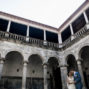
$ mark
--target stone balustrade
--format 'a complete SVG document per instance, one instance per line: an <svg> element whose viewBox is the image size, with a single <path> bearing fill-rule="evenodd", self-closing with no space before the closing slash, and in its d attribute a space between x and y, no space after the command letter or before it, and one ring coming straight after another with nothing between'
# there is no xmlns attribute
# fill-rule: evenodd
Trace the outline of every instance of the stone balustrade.
<svg viewBox="0 0 89 89"><path fill-rule="evenodd" d="M74 40L75 40L83 35L89 31L89 28L88 30L87 25L86 25L83 27L77 32L73 35L74 39L70 39L72 38L70 37L62 43L62 47L63 47L69 44Z"/></svg>
<svg viewBox="0 0 89 89"><path fill-rule="evenodd" d="M29 37L29 41L27 43L30 44L39 46L43 46L55 48L59 48L59 44L57 43L48 42L46 41L48 43L44 44L44 40L37 39ZM0 31L0 38L8 38L6 39L10 38L9 39L17 40L23 42L25 42L26 44L26 36L23 36L11 33L7 32Z"/></svg>
<svg viewBox="0 0 89 89"><path fill-rule="evenodd" d="M0 31L0 36L1 38L5 37L5 32Z"/></svg>
<svg viewBox="0 0 89 89"><path fill-rule="evenodd" d="M65 46L71 42L71 37L70 37L62 43L62 46Z"/></svg>
<svg viewBox="0 0 89 89"><path fill-rule="evenodd" d="M79 37L88 30L88 28L87 30L85 25L83 28L74 34L74 37L75 39Z"/></svg>
<svg viewBox="0 0 89 89"><path fill-rule="evenodd" d="M59 44L57 43L50 42L46 41L46 44L44 44L44 40L37 39L29 37L29 39L28 43L33 45L42 46L50 47L55 48L59 48ZM16 40L21 41L26 43L26 36L23 36L11 33L0 31L0 37L3 38L7 38ZM63 47L71 43L71 41L77 38L78 38L88 31L87 26L86 28L86 24L84 27L73 35L74 37L74 39L70 39L72 38L70 37L62 43L62 47Z"/></svg>
<svg viewBox="0 0 89 89"><path fill-rule="evenodd" d="M15 40L24 41L26 40L26 37L23 36L10 33L7 33L10 35L8 37Z"/></svg>

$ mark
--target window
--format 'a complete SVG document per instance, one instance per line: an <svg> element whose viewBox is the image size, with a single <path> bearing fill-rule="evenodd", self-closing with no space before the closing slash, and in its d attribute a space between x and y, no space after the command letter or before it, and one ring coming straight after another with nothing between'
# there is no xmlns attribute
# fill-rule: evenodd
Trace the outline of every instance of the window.
<svg viewBox="0 0 89 89"><path fill-rule="evenodd" d="M77 18L72 24L74 32L75 33L78 31L83 27L84 27L85 23L86 24L83 14Z"/></svg>
<svg viewBox="0 0 89 89"><path fill-rule="evenodd" d="M56 33L51 32L47 31L46 32L46 37L47 41L51 42L58 43L58 34Z"/></svg>
<svg viewBox="0 0 89 89"><path fill-rule="evenodd" d="M63 42L68 39L71 35L71 33L70 26L69 26L61 33L62 37L62 42Z"/></svg>
<svg viewBox="0 0 89 89"><path fill-rule="evenodd" d="M86 13L89 21L89 7L86 11Z"/></svg>
<svg viewBox="0 0 89 89"><path fill-rule="evenodd" d="M1 19L0 20L0 30L2 31L6 31L7 30L8 22L7 20Z"/></svg>
<svg viewBox="0 0 89 89"><path fill-rule="evenodd" d="M11 22L10 32L16 34L26 36L27 28L27 26L26 25L18 24L20 23Z"/></svg>
<svg viewBox="0 0 89 89"><path fill-rule="evenodd" d="M33 27L28 28L31 29L29 31L29 35L30 37L42 40L44 39L44 31L41 29Z"/></svg>

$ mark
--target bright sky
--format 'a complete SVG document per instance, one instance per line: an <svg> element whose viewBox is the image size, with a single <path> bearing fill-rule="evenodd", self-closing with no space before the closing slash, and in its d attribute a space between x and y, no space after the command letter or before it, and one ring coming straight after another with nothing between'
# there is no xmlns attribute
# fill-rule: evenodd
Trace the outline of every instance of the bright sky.
<svg viewBox="0 0 89 89"><path fill-rule="evenodd" d="M0 11L6 12L18 16L28 19L39 22L45 24L55 27L59 27L74 11L86 0L0 0Z"/></svg>

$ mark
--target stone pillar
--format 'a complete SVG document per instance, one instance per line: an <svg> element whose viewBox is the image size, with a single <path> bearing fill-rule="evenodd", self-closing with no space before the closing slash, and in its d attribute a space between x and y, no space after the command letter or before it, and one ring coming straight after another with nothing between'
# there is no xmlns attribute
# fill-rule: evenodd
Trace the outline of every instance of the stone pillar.
<svg viewBox="0 0 89 89"><path fill-rule="evenodd" d="M67 65L61 65L60 68L61 73L62 85L62 89L68 89L67 86Z"/></svg>
<svg viewBox="0 0 89 89"><path fill-rule="evenodd" d="M84 79L82 67L81 62L83 60L80 59L78 60L77 61L78 69L81 76L82 81L83 85L83 89L86 89L86 87Z"/></svg>
<svg viewBox="0 0 89 89"><path fill-rule="evenodd" d="M48 84L47 81L47 63L44 63L43 65L44 77L44 89L48 89L48 85L46 84Z"/></svg>
<svg viewBox="0 0 89 89"><path fill-rule="evenodd" d="M0 59L0 79L1 81L2 72L4 63L4 59Z"/></svg>
<svg viewBox="0 0 89 89"><path fill-rule="evenodd" d="M29 24L27 27L26 39L27 42L29 42Z"/></svg>
<svg viewBox="0 0 89 89"><path fill-rule="evenodd" d="M46 36L46 30L44 30L44 45L47 45Z"/></svg>
<svg viewBox="0 0 89 89"><path fill-rule="evenodd" d="M88 23L89 21L87 16L85 12L83 12L84 18L85 18L85 22Z"/></svg>
<svg viewBox="0 0 89 89"><path fill-rule="evenodd" d="M58 36L59 48L63 47L62 46L62 39L61 34L62 33L58 34Z"/></svg>
<svg viewBox="0 0 89 89"><path fill-rule="evenodd" d="M27 69L27 63L29 62L25 61L23 64L23 70L22 83L22 89L26 89L26 81Z"/></svg>
<svg viewBox="0 0 89 89"><path fill-rule="evenodd" d="M9 33L10 29L11 21L9 21L8 24L6 32L7 32L6 34L5 32L5 37L9 37L8 31Z"/></svg>
<svg viewBox="0 0 89 89"><path fill-rule="evenodd" d="M73 29L72 24L70 24L71 36L71 40L75 39L74 38L74 33Z"/></svg>
<svg viewBox="0 0 89 89"><path fill-rule="evenodd" d="M7 28L7 32L11 31L10 30L11 21L9 21L8 24Z"/></svg>

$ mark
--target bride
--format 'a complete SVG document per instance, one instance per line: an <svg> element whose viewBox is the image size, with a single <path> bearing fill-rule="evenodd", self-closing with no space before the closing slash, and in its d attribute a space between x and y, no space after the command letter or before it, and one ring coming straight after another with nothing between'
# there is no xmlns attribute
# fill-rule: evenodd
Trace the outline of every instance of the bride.
<svg viewBox="0 0 89 89"><path fill-rule="evenodd" d="M69 72L67 79L67 83L68 89L76 89L75 86L74 82L74 78L71 72Z"/></svg>

